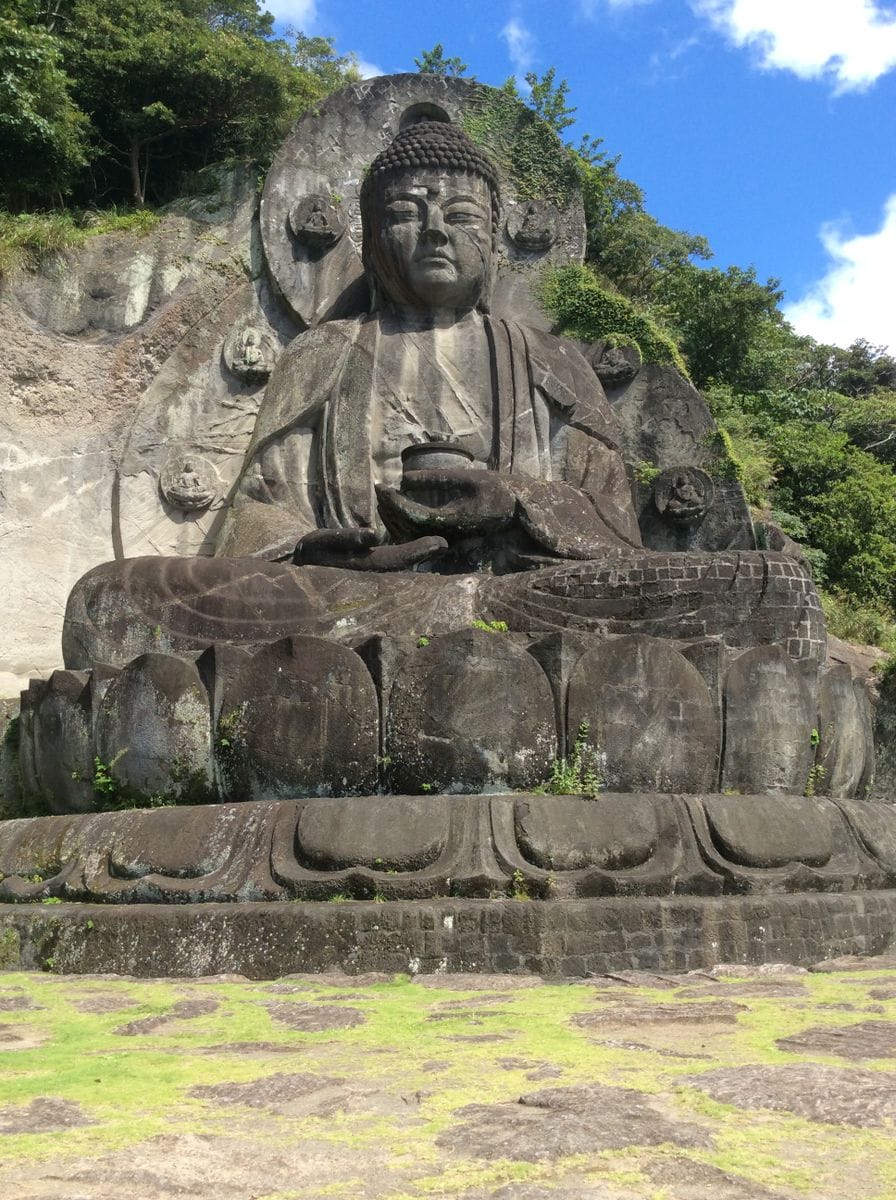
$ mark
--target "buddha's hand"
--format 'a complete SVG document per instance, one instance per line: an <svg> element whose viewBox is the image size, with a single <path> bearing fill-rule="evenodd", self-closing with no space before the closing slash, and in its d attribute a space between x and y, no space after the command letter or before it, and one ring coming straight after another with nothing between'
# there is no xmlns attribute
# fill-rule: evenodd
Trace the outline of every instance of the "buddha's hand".
<svg viewBox="0 0 896 1200"><path fill-rule="evenodd" d="M338 567L344 569L374 571L391 571L408 570L420 563L436 558L446 550L448 545L444 538L434 536L422 537L397 545L377 545L377 534L373 530L344 528L314 530L302 537L296 546L292 560L295 565L318 565Z"/></svg>
<svg viewBox="0 0 896 1200"><path fill-rule="evenodd" d="M406 473L400 490L377 485L380 516L394 538L411 537L424 533L441 534L448 538L476 536L505 528L513 522L516 511L517 501L507 477L495 471L463 469L433 469Z"/></svg>

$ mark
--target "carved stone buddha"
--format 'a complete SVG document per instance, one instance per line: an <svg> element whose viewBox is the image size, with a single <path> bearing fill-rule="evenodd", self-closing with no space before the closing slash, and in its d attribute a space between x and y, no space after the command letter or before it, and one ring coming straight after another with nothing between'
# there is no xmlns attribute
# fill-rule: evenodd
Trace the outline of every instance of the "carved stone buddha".
<svg viewBox="0 0 896 1200"><path fill-rule="evenodd" d="M269 173L259 219L269 276L304 328L275 362L270 311L231 310L208 344L229 369L231 391L256 382L257 420L218 454L212 425L185 434L174 397L170 442L145 420L164 475L155 490L183 527L205 518L214 556L129 557L94 568L73 589L64 624L64 668L24 692L18 765L24 789L57 816L0 823L0 901L58 897L115 904L232 902L221 922L251 930L251 952L200 961L209 969L283 972L330 966L450 969L618 970L623 964L682 969L737 957L845 952L891 940L896 878L892 810L867 802L875 766L868 695L844 664L826 664L824 620L806 564L782 553L758 552L742 492L707 449L715 429L702 399L678 374L608 340L587 351L515 319L534 270L574 246L567 209L509 183L458 123L489 100L471 81L410 76L375 81L324 102L319 132L300 127ZM282 940L270 935L265 901L345 897L431 901L350 929L356 906L293 905ZM510 915L492 897L521 892L545 900L582 901L581 911L547 902ZM148 953L179 944L167 923ZM143 478L154 458L133 456L132 472ZM203 917L195 943L218 945ZM99 812L114 802L146 811ZM367 291L360 287L359 226ZM347 162L328 168L336 144Z"/></svg>
<svg viewBox="0 0 896 1200"><path fill-rule="evenodd" d="M219 639L249 646L299 632L345 639L371 633L423 635L467 627L474 618L500 619L515 629L578 627L596 632L721 637L734 646L785 640L792 656L818 658L825 636L809 575L756 553L663 556L644 550L610 407L594 371L572 342L488 315L500 206L496 169L457 125L427 120L406 127L372 163L361 188L364 263L371 297L370 311L356 319L329 321L298 335L276 365L266 390L239 482L212 559L138 559L97 567L74 588L63 638L66 666L84 668L94 661L114 662L141 649L194 650Z"/></svg>

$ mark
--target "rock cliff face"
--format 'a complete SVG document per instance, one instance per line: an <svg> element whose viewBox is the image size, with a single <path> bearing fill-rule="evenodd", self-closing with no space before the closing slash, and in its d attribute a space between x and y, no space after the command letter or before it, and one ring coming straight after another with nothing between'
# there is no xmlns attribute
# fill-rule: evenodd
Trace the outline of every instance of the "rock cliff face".
<svg viewBox="0 0 896 1200"><path fill-rule="evenodd" d="M148 236L120 233L94 237L82 249L61 253L35 273L19 270L0 280L0 320L4 333L0 372L0 577L3 581L3 617L0 621L0 696L13 696L33 675L44 675L59 665L63 609L72 584L89 568L124 552L197 552L207 538L215 513L183 514L180 544L154 532L154 520L162 507L157 480L178 433L165 418L165 395L191 393L193 407L224 402L232 439L235 408L238 439L251 429L258 383L237 380L220 365L220 342L241 314L267 304L257 239L255 176L242 168L216 177L214 193L173 205ZM216 354L196 353L208 339L217 339ZM221 482L219 508L229 480Z"/></svg>

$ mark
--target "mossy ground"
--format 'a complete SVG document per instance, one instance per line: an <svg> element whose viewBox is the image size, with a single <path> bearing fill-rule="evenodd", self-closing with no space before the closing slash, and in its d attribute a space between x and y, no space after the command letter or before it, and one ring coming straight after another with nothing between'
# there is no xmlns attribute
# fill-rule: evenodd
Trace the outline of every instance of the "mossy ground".
<svg viewBox="0 0 896 1200"><path fill-rule="evenodd" d="M207 1157L208 1187L183 1194L287 1200L297 1197L486 1198L502 1187L502 1200L535 1184L559 1195L679 1200L674 1186L661 1183L664 1162L725 1172L739 1189L699 1192L711 1198L766 1196L891 1200L896 1194L896 1131L885 1123L870 1128L808 1120L786 1112L717 1103L689 1080L715 1068L818 1063L837 1067L848 1090L851 1071L896 1074L896 1058L856 1060L784 1052L775 1041L811 1027L896 1020L896 969L799 975L792 994L761 996L698 976L654 988L599 981L516 986L513 980L481 990L453 976L447 989L402 978L374 983L303 976L275 983L240 981L156 981L11 973L0 974L0 1189L9 1196L27 1182L30 1196L68 1195L61 1180L83 1178L95 1165L112 1190L83 1192L91 1197L115 1196L130 1184L127 1163L142 1164L143 1197L175 1196L172 1157L191 1153L194 1172ZM640 1090L669 1118L705 1127L710 1140L704 1149L642 1146L529 1162L500 1157L489 1161L440 1148L435 1139L463 1119L456 1114L465 1105L511 1104L528 1091L596 1084ZM38 1113L46 1098L68 1102L91 1123L36 1132L9 1131L20 1108ZM264 1095L264 1079L284 1073L324 1080L323 1090L288 1102ZM291 1028L275 1015L277 1008L296 1004L305 1012L336 1013L335 1026L311 1033ZM246 1191L218 1191L214 1176L233 1155L234 1180L243 1180L249 1147L260 1156L257 1181L245 1176ZM197 1085L240 1085L256 1081L262 1089L254 1099L217 1099L190 1094ZM732 1023L701 1022L700 1006L720 997L743 1006ZM638 1020L637 1011L651 1005L694 1007L694 1021ZM132 1022L168 1015L168 1024L121 1033ZM339 1028L338 1013L348 1007L365 1018L351 1027ZM576 1016L613 1012L611 1023L583 1026ZM305 1165L301 1181L283 1165L296 1153ZM692 993L701 983L712 989L712 996ZM163 1184L151 1183L154 1162Z"/></svg>

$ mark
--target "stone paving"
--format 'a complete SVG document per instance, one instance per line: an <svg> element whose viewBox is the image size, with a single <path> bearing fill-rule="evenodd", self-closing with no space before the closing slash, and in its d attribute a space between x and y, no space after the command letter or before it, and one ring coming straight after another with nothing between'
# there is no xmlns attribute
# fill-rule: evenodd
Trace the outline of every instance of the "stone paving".
<svg viewBox="0 0 896 1200"><path fill-rule="evenodd" d="M627 971L575 981L492 975L308 975L254 982L239 976L150 980L109 976L0 973L0 1193L26 1200L194 1199L199 1200L433 1200L843 1200L891 1200L896 1193L896 958L842 959L812 968L724 966L680 976Z"/></svg>

